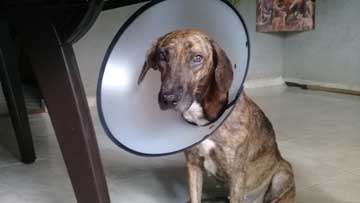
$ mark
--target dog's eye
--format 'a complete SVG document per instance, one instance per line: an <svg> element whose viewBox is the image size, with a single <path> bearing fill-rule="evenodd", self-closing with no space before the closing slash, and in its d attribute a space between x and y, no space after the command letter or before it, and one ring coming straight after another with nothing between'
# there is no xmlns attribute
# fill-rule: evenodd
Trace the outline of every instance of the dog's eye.
<svg viewBox="0 0 360 203"><path fill-rule="evenodd" d="M159 57L160 61L166 61L166 56L164 52L160 52L160 53Z"/></svg>
<svg viewBox="0 0 360 203"><path fill-rule="evenodd" d="M195 55L197 56L193 57L192 62L195 64L201 64L203 61L203 56L199 55Z"/></svg>

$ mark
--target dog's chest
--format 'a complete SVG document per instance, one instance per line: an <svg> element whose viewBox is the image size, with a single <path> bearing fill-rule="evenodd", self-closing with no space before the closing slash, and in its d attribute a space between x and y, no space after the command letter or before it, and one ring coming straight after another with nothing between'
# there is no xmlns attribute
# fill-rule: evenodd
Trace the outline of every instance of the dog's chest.
<svg viewBox="0 0 360 203"><path fill-rule="evenodd" d="M199 150L199 154L204 160L203 165L207 172L212 175L216 175L217 169L217 168L216 164L211 155L212 151L214 150L216 146L215 142L209 139L206 139L200 144L198 148Z"/></svg>
<svg viewBox="0 0 360 203"><path fill-rule="evenodd" d="M198 154L203 160L203 167L209 175L215 176L218 180L222 181L226 181L228 175L232 169L232 165L234 156L232 156L234 152L234 150L229 150L225 147L221 146L221 143L218 143L216 139L205 139L198 147Z"/></svg>

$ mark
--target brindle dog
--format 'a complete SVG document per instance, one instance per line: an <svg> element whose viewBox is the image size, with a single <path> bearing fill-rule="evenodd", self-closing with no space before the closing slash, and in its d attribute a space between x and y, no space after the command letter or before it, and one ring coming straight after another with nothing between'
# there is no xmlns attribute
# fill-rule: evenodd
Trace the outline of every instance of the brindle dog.
<svg viewBox="0 0 360 203"><path fill-rule="evenodd" d="M204 169L228 188L230 203L294 203L295 191L294 178L291 165L283 159L278 149L272 125L260 108L243 92L232 113L222 125L218 128L214 134L197 146L190 149L185 152L187 162L191 203L200 203L202 191L202 173ZM228 92L233 79L232 65L225 53L216 42L203 32L196 30L191 29L187 30L180 30L169 33L160 38L150 49L138 81L139 85L150 68L161 71L161 87L158 97L158 102L161 110L173 109L181 113L184 119L197 125L205 125L217 119L228 102Z"/></svg>

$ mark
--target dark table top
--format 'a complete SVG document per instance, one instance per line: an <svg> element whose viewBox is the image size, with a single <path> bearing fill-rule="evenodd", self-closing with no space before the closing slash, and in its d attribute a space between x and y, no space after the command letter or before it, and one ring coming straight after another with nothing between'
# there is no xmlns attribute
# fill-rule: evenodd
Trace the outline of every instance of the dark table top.
<svg viewBox="0 0 360 203"><path fill-rule="evenodd" d="M0 18L26 18L33 15L39 15L39 14L48 16L51 20L56 28L63 42L74 43L82 37L91 27L101 11L108 10L137 3L149 1L150 0L77 0L0 0Z"/></svg>

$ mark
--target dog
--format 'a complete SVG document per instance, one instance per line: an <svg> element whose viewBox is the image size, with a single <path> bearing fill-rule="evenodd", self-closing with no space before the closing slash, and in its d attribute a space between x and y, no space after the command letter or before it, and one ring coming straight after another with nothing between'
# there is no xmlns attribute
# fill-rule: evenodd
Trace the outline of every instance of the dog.
<svg viewBox="0 0 360 203"><path fill-rule="evenodd" d="M212 175L228 189L230 203L295 203L295 185L293 172L290 163L283 159L278 149L272 125L263 112L243 91L232 113L218 129L208 138L198 145L185 151L186 162L188 171L188 179L190 198L191 203L201 203L203 172ZM172 109L180 113L185 120L196 125L203 126L215 121L221 114L228 103L228 92L233 80L232 65L224 50L212 39L202 31L191 29L172 31L159 38L148 51L143 68L138 80L139 85L150 68L161 72L161 86L158 96L158 104L162 110Z"/></svg>

